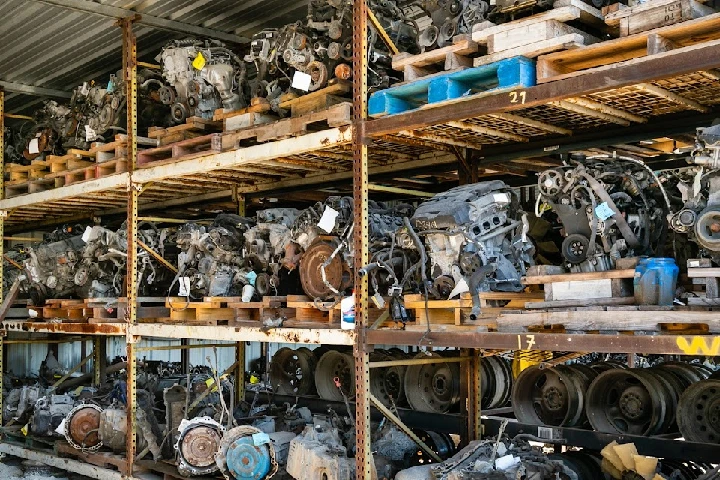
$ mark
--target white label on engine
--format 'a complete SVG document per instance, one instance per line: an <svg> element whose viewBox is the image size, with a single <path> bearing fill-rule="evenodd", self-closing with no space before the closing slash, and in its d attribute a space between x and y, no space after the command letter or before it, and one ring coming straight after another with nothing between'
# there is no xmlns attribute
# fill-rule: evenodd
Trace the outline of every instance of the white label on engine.
<svg viewBox="0 0 720 480"><path fill-rule="evenodd" d="M85 128L86 138L86 142L92 142L97 136L96 132L88 125L86 123Z"/></svg>
<svg viewBox="0 0 720 480"><path fill-rule="evenodd" d="M308 92L312 82L312 77L308 74L296 70L293 77L292 88Z"/></svg>
<svg viewBox="0 0 720 480"><path fill-rule="evenodd" d="M267 433L261 432L262 433L257 433L252 435L253 442L254 446L260 446L262 445L271 443L270 437Z"/></svg>
<svg viewBox="0 0 720 480"><path fill-rule="evenodd" d="M64 417L63 419L59 425L56 429L55 432L60 435L65 435L65 430L66 420Z"/></svg>
<svg viewBox="0 0 720 480"><path fill-rule="evenodd" d="M38 311L30 308L28 310L28 314L30 318L37 318L38 316Z"/></svg>
<svg viewBox="0 0 720 480"><path fill-rule="evenodd" d="M340 213L327 205L320 220L316 226L321 229L327 233L331 233L335 227L336 219L339 214Z"/></svg>
<svg viewBox="0 0 720 480"><path fill-rule="evenodd" d="M29 143L28 150L30 154L36 154L40 153L39 148L39 143L38 138L32 138Z"/></svg>
<svg viewBox="0 0 720 480"><path fill-rule="evenodd" d="M180 277L179 280L179 293L178 291L179 296L189 296L190 294L190 278L188 277Z"/></svg>
<svg viewBox="0 0 720 480"><path fill-rule="evenodd" d="M508 194L506 193L495 193L494 195L493 193L493 198L494 202L499 203L510 203L510 198Z"/></svg>
<svg viewBox="0 0 720 480"><path fill-rule="evenodd" d="M615 213L611 207L609 206L607 202L603 202L595 208L595 213L598 218L602 221L604 221L613 216Z"/></svg>
<svg viewBox="0 0 720 480"><path fill-rule="evenodd" d="M89 241L93 230L92 227L88 226L87 226L81 238L82 238L83 242L87 243Z"/></svg>

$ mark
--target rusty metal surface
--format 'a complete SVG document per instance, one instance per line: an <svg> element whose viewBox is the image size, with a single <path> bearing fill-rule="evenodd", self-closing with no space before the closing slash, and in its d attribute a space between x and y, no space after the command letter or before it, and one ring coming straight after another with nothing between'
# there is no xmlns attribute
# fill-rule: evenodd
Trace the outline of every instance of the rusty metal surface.
<svg viewBox="0 0 720 480"><path fill-rule="evenodd" d="M393 330L368 330L366 334L368 344L396 345L468 348L483 349L582 352L666 354L709 356L720 355L720 336L646 335L582 334L555 334L549 333L521 334L472 332L468 330L436 332L426 335L422 332Z"/></svg>
<svg viewBox="0 0 720 480"><path fill-rule="evenodd" d="M9 332L46 333L97 335L124 336L127 330L126 325L115 323L90 324L84 323L53 323L26 321L13 321L3 321L3 327Z"/></svg>

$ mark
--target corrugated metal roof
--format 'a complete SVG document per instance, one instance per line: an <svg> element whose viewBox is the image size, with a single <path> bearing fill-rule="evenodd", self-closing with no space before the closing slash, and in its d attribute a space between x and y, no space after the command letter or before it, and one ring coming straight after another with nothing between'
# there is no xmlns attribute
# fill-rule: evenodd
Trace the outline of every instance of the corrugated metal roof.
<svg viewBox="0 0 720 480"><path fill-rule="evenodd" d="M51 5L38 0L0 0L0 45L4 46L0 53L0 80L65 91L69 92L84 81L92 79L104 81L121 67L121 32L115 25L115 18ZM142 14L247 37L264 28L279 26L306 17L307 0L101 0L97 2L82 0L82 4L126 8ZM150 62L168 40L187 36L180 32L173 32L143 25L136 25L135 30L138 40L138 57ZM30 114L44 100L36 96L8 92L6 96L6 112Z"/></svg>

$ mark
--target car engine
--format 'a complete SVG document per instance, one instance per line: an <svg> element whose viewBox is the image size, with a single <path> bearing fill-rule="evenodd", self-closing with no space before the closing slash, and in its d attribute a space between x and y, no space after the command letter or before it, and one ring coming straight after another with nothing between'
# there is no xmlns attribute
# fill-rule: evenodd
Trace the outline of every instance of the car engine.
<svg viewBox="0 0 720 480"><path fill-rule="evenodd" d="M612 270L617 259L621 257L656 254L663 246L666 229L665 215L670 211L670 203L663 187L655 173L641 161L628 157L613 157L612 159L596 158L580 158L568 166L546 170L539 175L538 183L539 189L538 206L542 201L556 215L564 238L560 252L573 273Z"/></svg>
<svg viewBox="0 0 720 480"><path fill-rule="evenodd" d="M279 110L279 96L291 90L300 94L315 91L324 87L333 79L348 80L352 74L352 0L308 0L308 21L289 24L277 29L266 29L253 36L249 54L245 56L245 61L254 65L258 75L251 83L251 96L268 98L274 110ZM369 1L369 6L400 51L415 51L418 33L416 24L408 18L395 1ZM375 30L371 28L369 42L369 61L371 65L368 82L370 88L387 88L395 74L391 68L391 55Z"/></svg>
<svg viewBox="0 0 720 480"><path fill-rule="evenodd" d="M349 197L337 197L333 196L301 212L292 227L292 252L286 254L286 260L298 254L300 277L303 289L312 299L323 300L336 299L348 293L353 281L353 200ZM394 233L402 224L402 218L410 213L411 207L407 205L388 207L380 203L372 202L369 208L370 253L372 259L388 258L382 269L384 273L374 283L377 292L383 290L390 283L395 283L404 276L403 268L410 265L408 261L402 261L403 257L396 256L393 250L394 240ZM397 252L403 254L398 247Z"/></svg>
<svg viewBox="0 0 720 480"><path fill-rule="evenodd" d="M210 227L192 223L186 224L179 228L177 235L177 245L180 251L178 255L178 271L170 291L193 299L200 299L206 296L239 296L242 292L243 286L251 284L252 270L246 266L242 253L245 232L253 224L252 220L240 216L223 214L218 216Z"/></svg>
<svg viewBox="0 0 720 480"><path fill-rule="evenodd" d="M162 64L164 79L170 84L160 89L159 94L162 103L170 105L172 120L176 123L182 123L189 117L196 116L211 120L216 109L222 108L227 111L239 110L247 105L245 87L247 83L245 63L221 42L212 40L185 39L172 41L166 45L156 59Z"/></svg>
<svg viewBox="0 0 720 480"><path fill-rule="evenodd" d="M700 256L720 257L720 177L717 170L720 165L720 124L709 127L698 129L696 145L687 161L696 166L675 174L676 187L681 195L682 205L677 211L670 215L668 220L671 228L678 233L687 234L690 240L697 244L701 250Z"/></svg>
<svg viewBox="0 0 720 480"><path fill-rule="evenodd" d="M443 47L452 43L454 37L461 34L470 34L474 25L486 20L491 9L490 3L483 0L421 0L421 8L432 19L432 24L422 31L418 40L420 47L424 50Z"/></svg>
<svg viewBox="0 0 720 480"><path fill-rule="evenodd" d="M434 298L448 298L469 290L473 297L473 309L470 316L479 315L479 291L490 291L518 292L523 290L520 278L533 263L534 247L527 234L529 228L526 214L520 210L517 198L503 181L492 181L460 186L440 194L421 204L399 234L401 246L419 250L423 259L420 265L423 281L428 284L427 291Z"/></svg>

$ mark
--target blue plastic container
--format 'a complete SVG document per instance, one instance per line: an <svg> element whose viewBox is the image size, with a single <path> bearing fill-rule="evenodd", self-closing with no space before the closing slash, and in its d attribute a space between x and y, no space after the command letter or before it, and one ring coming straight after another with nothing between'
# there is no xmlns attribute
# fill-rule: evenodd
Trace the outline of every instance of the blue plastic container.
<svg viewBox="0 0 720 480"><path fill-rule="evenodd" d="M674 299L679 269L673 258L641 258L635 270L634 283L634 297L638 305L649 305L672 306Z"/></svg>

